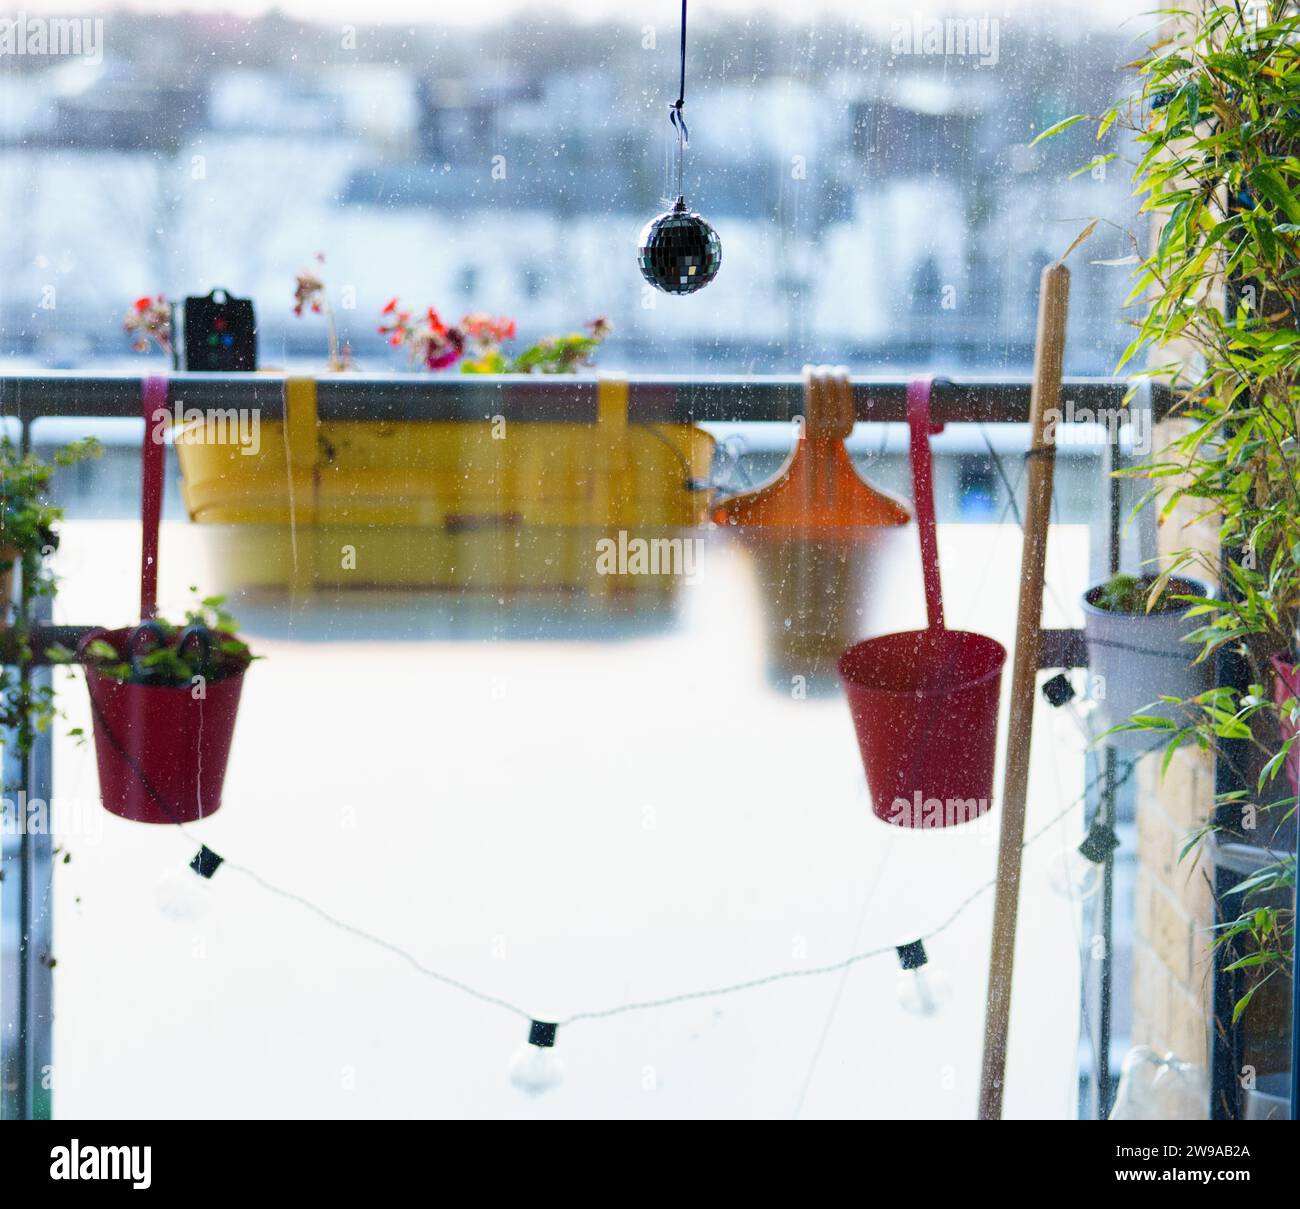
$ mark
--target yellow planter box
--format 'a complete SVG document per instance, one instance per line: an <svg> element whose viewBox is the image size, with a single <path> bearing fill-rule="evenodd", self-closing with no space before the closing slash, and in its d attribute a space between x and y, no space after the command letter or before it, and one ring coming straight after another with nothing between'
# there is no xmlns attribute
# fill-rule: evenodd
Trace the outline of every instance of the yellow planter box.
<svg viewBox="0 0 1300 1209"><path fill-rule="evenodd" d="M312 379L290 379L286 391L285 421L260 424L260 448L251 456L235 443L203 443L189 426L176 430L183 495L191 520L214 527L215 549L230 587L401 587L636 590L654 587L651 582L607 583L596 572L596 542L621 530L642 538L698 525L707 519L709 493L695 486L709 478L713 438L691 425L629 425L626 382L601 378L597 424L512 421L499 428L491 422L319 422Z"/></svg>

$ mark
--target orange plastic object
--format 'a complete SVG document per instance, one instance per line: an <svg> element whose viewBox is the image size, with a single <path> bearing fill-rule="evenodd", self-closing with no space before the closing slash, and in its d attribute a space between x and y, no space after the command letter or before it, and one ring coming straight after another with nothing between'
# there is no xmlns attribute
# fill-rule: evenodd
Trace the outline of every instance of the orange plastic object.
<svg viewBox="0 0 1300 1209"><path fill-rule="evenodd" d="M854 419L851 383L845 368L813 367L804 367L805 413L803 432L785 466L773 480L759 489L727 499L714 510L713 519L717 524L807 530L844 530L872 526L902 526L910 520L910 512L902 502L870 486L859 475L843 444L852 430Z"/></svg>

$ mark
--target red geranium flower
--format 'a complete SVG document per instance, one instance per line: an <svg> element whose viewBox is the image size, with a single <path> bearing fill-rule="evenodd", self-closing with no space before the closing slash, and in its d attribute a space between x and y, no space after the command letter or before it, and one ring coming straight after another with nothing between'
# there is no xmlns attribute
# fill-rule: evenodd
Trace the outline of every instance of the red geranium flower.
<svg viewBox="0 0 1300 1209"><path fill-rule="evenodd" d="M446 329L439 322L440 332L435 330L426 355L426 363L431 370L447 368L459 360L464 350L464 337L457 328ZM436 321L436 314L431 310L431 317Z"/></svg>
<svg viewBox="0 0 1300 1209"><path fill-rule="evenodd" d="M515 337L516 331L515 321L507 317L495 317L482 313L474 313L465 316L461 322L461 327L469 337L484 349L489 349Z"/></svg>
<svg viewBox="0 0 1300 1209"><path fill-rule="evenodd" d="M124 330L133 336L133 349L140 352L148 351L151 341L164 351L171 351L171 310L164 294L155 297L143 296L135 300L123 323Z"/></svg>

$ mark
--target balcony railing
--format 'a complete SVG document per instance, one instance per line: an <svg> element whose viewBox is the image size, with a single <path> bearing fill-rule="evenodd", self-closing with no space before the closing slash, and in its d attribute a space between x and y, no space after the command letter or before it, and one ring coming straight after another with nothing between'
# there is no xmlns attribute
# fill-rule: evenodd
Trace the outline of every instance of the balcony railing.
<svg viewBox="0 0 1300 1209"><path fill-rule="evenodd" d="M596 422L597 395L595 377L517 377L356 373L316 377L318 415L324 420L481 420L488 414L515 420ZM629 420L642 423L697 423L789 420L801 413L803 383L799 375L714 376L629 375ZM0 375L0 414L25 421L46 417L139 417L142 375L69 372ZM938 378L932 397L932 415L937 422L1024 423L1029 419L1030 379ZM172 374L170 398L194 407L252 407L270 421L283 417L285 373ZM1114 378L1066 378L1061 397L1079 409L1124 417L1134 406L1149 406L1154 422L1167 416L1174 397L1157 383L1125 407L1129 383ZM854 376L855 413L859 422L904 422L907 378Z"/></svg>

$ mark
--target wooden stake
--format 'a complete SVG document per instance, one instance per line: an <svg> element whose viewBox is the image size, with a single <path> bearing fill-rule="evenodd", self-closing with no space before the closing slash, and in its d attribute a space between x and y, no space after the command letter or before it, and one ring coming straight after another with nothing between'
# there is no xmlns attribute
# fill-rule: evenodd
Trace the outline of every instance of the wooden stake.
<svg viewBox="0 0 1300 1209"><path fill-rule="evenodd" d="M1069 285L1069 270L1060 261L1044 268L1041 278L1033 387L1031 399L1031 434L1016 638L1010 697L1008 732L978 1118L992 1121L1001 1118L1009 1021L1032 728L1038 661L1047 538L1050 519L1055 448L1053 418L1059 419L1061 384Z"/></svg>

